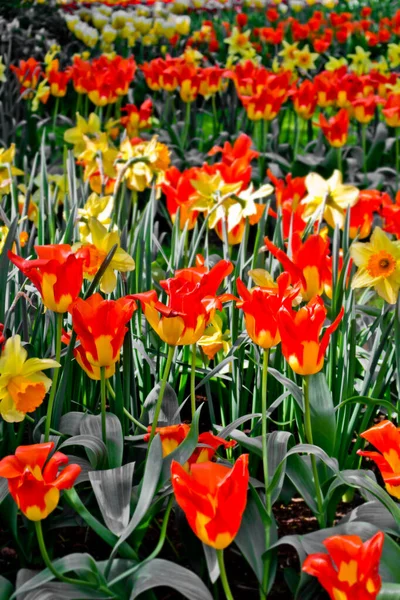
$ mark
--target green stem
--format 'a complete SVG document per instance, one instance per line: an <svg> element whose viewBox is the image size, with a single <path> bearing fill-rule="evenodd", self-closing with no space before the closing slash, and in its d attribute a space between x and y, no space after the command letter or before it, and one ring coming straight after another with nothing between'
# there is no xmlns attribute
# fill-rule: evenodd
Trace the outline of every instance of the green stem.
<svg viewBox="0 0 400 600"><path fill-rule="evenodd" d="M124 406L123 411L126 417L140 429L146 432L147 432L147 428L139 421L129 413L127 409Z"/></svg>
<svg viewBox="0 0 400 600"><path fill-rule="evenodd" d="M106 386L105 367L100 367L100 372L101 380L100 378L101 388L101 422L102 438L105 445L107 445L106 424Z"/></svg>
<svg viewBox="0 0 400 600"><path fill-rule="evenodd" d="M366 185L367 181L367 163L366 142L366 137L367 125L363 124L362 123L361 127L362 151L363 149L363 163L364 181L364 185Z"/></svg>
<svg viewBox="0 0 400 600"><path fill-rule="evenodd" d="M153 420L152 427L148 444L148 448L150 448L151 443L154 437L161 408L163 398L169 374L175 350L175 346L169 346L167 360L164 370L162 379L161 381L159 394L156 405Z"/></svg>
<svg viewBox="0 0 400 600"><path fill-rule="evenodd" d="M342 148L340 147L338 148L337 149L337 158L338 170L342 173L343 173L343 169L342 152Z"/></svg>
<svg viewBox="0 0 400 600"><path fill-rule="evenodd" d="M216 550L218 562L219 567L222 586L227 600L234 600L232 593L230 589L229 584L227 577L224 561L223 550Z"/></svg>
<svg viewBox="0 0 400 600"><path fill-rule="evenodd" d="M191 368L190 375L190 390L191 404L191 408L192 420L195 414L196 408L196 396L195 389L196 367L196 345L195 342L192 346Z"/></svg>
<svg viewBox="0 0 400 600"><path fill-rule="evenodd" d="M53 379L51 388L46 417L45 428L44 440L46 443L49 439L51 424L52 414L60 368L61 367L57 367L54 371ZM55 351L55 358L58 363L60 363L61 353L61 343L63 320L63 313L56 313L56 328Z"/></svg>
<svg viewBox="0 0 400 600"><path fill-rule="evenodd" d="M262 377L261 396L262 430L262 447L263 471L265 486L265 502L267 514L271 515L272 510L270 493L267 491L269 486L268 453L267 426L267 388L268 366L269 350L265 348L263 355ZM266 598L267 596L269 579L270 563L270 558L267 553L264 564L262 587L262 592ZM270 543L270 528L268 524L265 531L266 550L268 550Z"/></svg>
<svg viewBox="0 0 400 600"><path fill-rule="evenodd" d="M108 588L104 586L100 586L99 588L98 583L90 582L89 581L71 578L64 575L57 570L53 564L48 554L43 534L42 526L40 521L35 521L34 524L40 551L42 558L46 566L56 578L62 582L83 587L89 588L101 589L102 591L109 592Z"/></svg>
<svg viewBox="0 0 400 600"><path fill-rule="evenodd" d="M309 397L309 376L303 376L303 383L304 405L304 424L306 440L309 444L313 444L312 428L311 423L311 417ZM321 528L324 528L326 524L325 521L326 521L323 509L323 501L315 456L312 453L310 456L313 475L315 487L318 510L317 520Z"/></svg>
<svg viewBox="0 0 400 600"><path fill-rule="evenodd" d="M182 147L184 151L186 148L187 139L189 131L190 125L191 107L191 103L187 101L186 105L185 116L185 121L183 133L182 138Z"/></svg>

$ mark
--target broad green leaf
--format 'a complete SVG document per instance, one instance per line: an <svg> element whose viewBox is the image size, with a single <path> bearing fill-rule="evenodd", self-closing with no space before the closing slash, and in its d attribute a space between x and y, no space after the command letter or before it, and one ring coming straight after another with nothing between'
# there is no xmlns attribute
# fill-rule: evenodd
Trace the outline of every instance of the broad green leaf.
<svg viewBox="0 0 400 600"><path fill-rule="evenodd" d="M118 418L113 413L106 413L106 430L107 446L108 466L111 468L119 467L122 463L123 453L123 434L121 424ZM100 440L102 440L101 424L101 415L85 415L81 422L80 431L81 435L87 435L96 437Z"/></svg>
<svg viewBox="0 0 400 600"><path fill-rule="evenodd" d="M179 423L180 419L176 416L179 414L179 407L177 397L175 391L169 383L167 383L165 389L158 421L158 426L165 426ZM159 394L161 384L157 383L146 397L143 407L144 407L144 416L142 420L143 424L151 424L153 421L154 414Z"/></svg>
<svg viewBox="0 0 400 600"><path fill-rule="evenodd" d="M9 600L14 590L14 586L13 585L9 580L4 577L0 575L0 600Z"/></svg>
<svg viewBox="0 0 400 600"><path fill-rule="evenodd" d="M129 600L134 600L145 591L164 586L170 587L177 591L186 598L190 600L212 600L213 598L211 594L201 579L193 572L181 566L169 561L161 559L154 559L144 564L135 574L133 589Z"/></svg>
<svg viewBox="0 0 400 600"><path fill-rule="evenodd" d="M327 454L332 455L335 446L336 428L335 411L331 393L328 387L324 373L320 372L309 376L309 395L313 441L315 445L321 447Z"/></svg>
<svg viewBox="0 0 400 600"><path fill-rule="evenodd" d="M265 527L259 511L252 495L248 493L248 499L245 511L243 515L240 528L235 538L235 542L251 567L257 578L261 584L263 575L263 561L262 557L266 549Z"/></svg>
<svg viewBox="0 0 400 600"><path fill-rule="evenodd" d="M107 450L103 441L97 437L92 435L84 434L80 435L74 436L64 441L59 447L60 450L67 447L76 446L84 446L93 469L100 468L107 463Z"/></svg>

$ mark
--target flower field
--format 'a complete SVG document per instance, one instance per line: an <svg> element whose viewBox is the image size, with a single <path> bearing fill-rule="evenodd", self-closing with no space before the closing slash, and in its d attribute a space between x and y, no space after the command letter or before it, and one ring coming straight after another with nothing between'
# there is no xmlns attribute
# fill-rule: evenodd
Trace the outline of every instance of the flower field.
<svg viewBox="0 0 400 600"><path fill-rule="evenodd" d="M157 2L142 0L1 0L0 19L0 600L102 599L129 600L253 600L400 600L400 5L391 0L180 0Z"/></svg>

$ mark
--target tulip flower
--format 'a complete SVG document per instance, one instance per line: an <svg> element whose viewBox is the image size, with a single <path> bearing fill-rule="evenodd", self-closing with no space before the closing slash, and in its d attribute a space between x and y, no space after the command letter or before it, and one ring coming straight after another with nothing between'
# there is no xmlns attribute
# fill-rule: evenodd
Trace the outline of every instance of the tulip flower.
<svg viewBox="0 0 400 600"><path fill-rule="evenodd" d="M21 94L27 90L34 90L38 84L39 78L43 75L40 64L37 60L31 57L26 61L20 59L18 66L12 65L11 64L10 68L16 76L21 86L20 92ZM30 94L24 96L26 100L32 97L32 92L28 93Z"/></svg>
<svg viewBox="0 0 400 600"><path fill-rule="evenodd" d="M361 433L361 437L365 439L374 446L379 452L357 450L358 455L370 458L375 462L379 469L386 486L388 493L400 500L400 431L391 421L385 420Z"/></svg>
<svg viewBox="0 0 400 600"><path fill-rule="evenodd" d="M159 283L169 296L169 304L165 305L158 301L156 290L135 294L133 297L141 302L146 319L164 342L171 346L194 344L203 336L206 326L211 319L216 308L222 308L221 299L216 296L217 291L224 278L232 272L233 266L229 261L221 260L208 272L204 273L197 281L192 280L193 273L189 269L178 272L178 276ZM183 271L190 272L190 276Z"/></svg>
<svg viewBox="0 0 400 600"><path fill-rule="evenodd" d="M85 351L82 345L78 344L73 348L73 354L77 362L84 371L88 376L89 378L97 381L101 381L101 367L95 366L88 361ZM115 372L115 363L110 364L112 365L105 367L105 380L113 376ZM71 341L71 334L63 330L62 337L62 342L67 345L69 345Z"/></svg>
<svg viewBox="0 0 400 600"><path fill-rule="evenodd" d="M400 94L396 93L395 95L394 93L389 96L382 110L382 113L387 125L391 127L398 128L400 127Z"/></svg>
<svg viewBox="0 0 400 600"><path fill-rule="evenodd" d="M71 308L73 327L89 363L95 367L110 367L118 361L125 335L128 330L126 324L131 318L136 308L136 304L132 297L124 297L117 300L104 300L100 294L96 293L86 300L78 299Z"/></svg>
<svg viewBox="0 0 400 600"><path fill-rule="evenodd" d="M198 438L199 447L196 448L192 455L188 460L187 465L191 465L195 463L203 463L211 460L219 447L230 448L236 446L236 441L229 442L222 438L216 436L209 432L205 432L200 434ZM162 445L163 457L167 456L177 448L182 443L189 433L190 429L189 425L183 423L179 424L156 428L156 433L160 435ZM151 433L151 426L148 426L148 432L144 437L145 442L149 441Z"/></svg>
<svg viewBox="0 0 400 600"><path fill-rule="evenodd" d="M219 550L225 549L234 539L239 529L247 500L247 490L249 478L248 467L248 455L241 455L232 468L210 461L192 464L189 473L177 462L173 461L171 465L171 480L177 503L185 513L190 526L199 539L207 545Z"/></svg>
<svg viewBox="0 0 400 600"><path fill-rule="evenodd" d="M364 544L359 536L336 535L325 539L323 543L329 554L319 553L309 555L303 564L302 570L311 575L317 577L320 584L328 593L332 600L350 600L355 599L376 600L381 587L381 579L379 575L379 564L385 536L382 532L378 532Z"/></svg>
<svg viewBox="0 0 400 600"><path fill-rule="evenodd" d="M321 112L319 119L319 125L321 128L330 145L335 148L341 148L346 144L348 136L349 124L350 121L348 112L346 109L342 108L337 114L327 120Z"/></svg>
<svg viewBox="0 0 400 600"><path fill-rule="evenodd" d="M26 414L33 412L42 404L46 394L52 385L52 381L42 373L42 369L59 368L60 364L56 361L49 359L28 358L27 350L21 346L21 336L17 335L7 340L0 358L0 414L6 422L19 422L24 420Z"/></svg>
<svg viewBox="0 0 400 600"><path fill-rule="evenodd" d="M292 283L300 282L301 286L301 293L304 300L308 301L315 296L323 293L325 284L331 281L331 274L328 267L328 262L329 242L320 235L316 234L310 235L303 243L299 233L295 232L292 236L291 246L292 254L292 260L282 250L278 248L267 238L264 239L267 248L281 263L284 269L290 273Z"/></svg>
<svg viewBox="0 0 400 600"><path fill-rule="evenodd" d="M327 311L321 298L317 296L297 312L283 305L278 314L279 329L282 342L282 353L295 373L302 375L310 375L319 372L323 366L325 352L328 346L331 334L337 329L344 313L343 306L336 318L325 331L320 340L320 334L327 315Z"/></svg>
<svg viewBox="0 0 400 600"><path fill-rule="evenodd" d="M365 243L359 242L353 243L350 250L351 256L358 269L352 280L352 289L369 287L373 287L378 294L386 301L391 304L395 304L399 293L400 285L400 249L397 243L392 241L379 227L376 226L371 236L370 242Z"/></svg>
<svg viewBox="0 0 400 600"><path fill-rule="evenodd" d="M30 279L41 295L43 303L48 309L61 314L67 311L78 296L81 290L83 279L83 261L75 256L70 246L66 244L54 244L56 245L34 246L39 259L27 260L9 251L8 256L12 263L16 265L26 277Z"/></svg>
<svg viewBox="0 0 400 600"><path fill-rule="evenodd" d="M55 452L51 458L47 460L54 447L53 441L25 446L19 446L16 450L14 455L7 456L0 461L0 476L7 479L10 493L18 507L29 520L38 521L44 519L57 507L60 496L60 490L71 488L82 469L78 464L67 465L69 458L60 452ZM66 465L62 472L58 475L59 467Z"/></svg>
<svg viewBox="0 0 400 600"><path fill-rule="evenodd" d="M285 273L278 278L277 282L278 286L265 288L257 287L249 291L239 277L237 280L237 290L242 299L237 302L237 307L243 309L245 316L246 330L253 342L264 349L269 349L275 346L280 342L281 338L278 326L278 312L284 304L291 308L293 299L298 295L299 287L288 290L289 279L289 275Z"/></svg>

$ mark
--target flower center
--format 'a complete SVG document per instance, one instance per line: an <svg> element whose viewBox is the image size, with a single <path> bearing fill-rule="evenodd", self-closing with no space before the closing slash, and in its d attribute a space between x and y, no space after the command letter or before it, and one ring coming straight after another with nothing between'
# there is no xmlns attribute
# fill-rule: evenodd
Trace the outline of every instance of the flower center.
<svg viewBox="0 0 400 600"><path fill-rule="evenodd" d="M384 250L372 255L369 260L367 265L367 269L369 273L372 277L381 277L386 278L390 276L394 271L396 267L396 261L394 257L388 252Z"/></svg>
<svg viewBox="0 0 400 600"><path fill-rule="evenodd" d="M40 382L33 382L28 380L21 376L17 376L12 378L7 387L9 393L15 404L17 411L25 413L32 412L42 403L46 393L46 389L44 383Z"/></svg>

